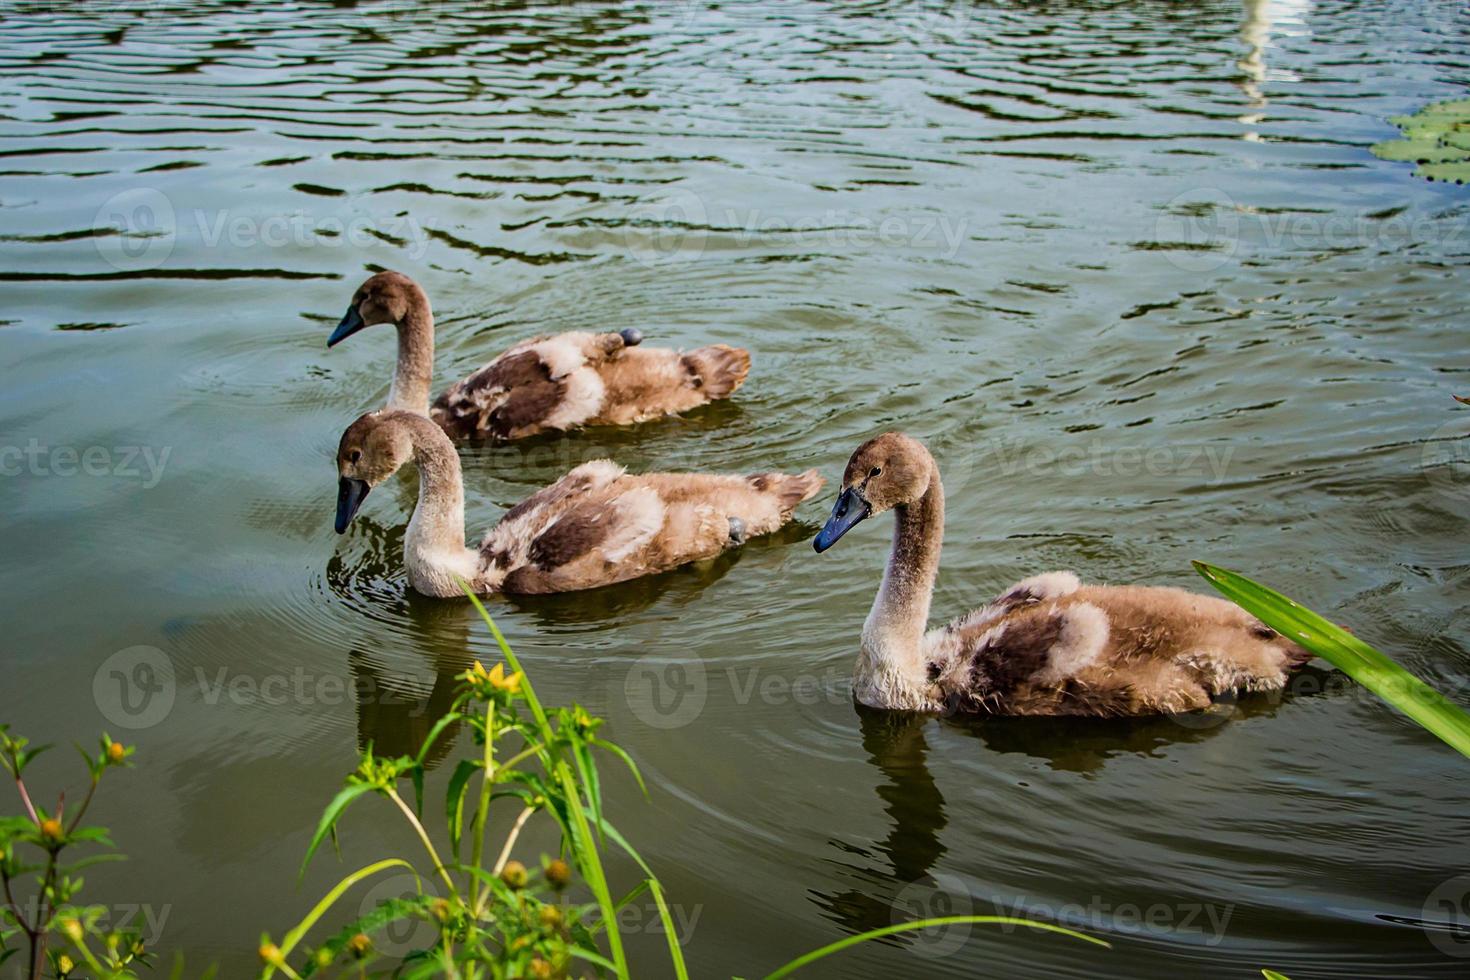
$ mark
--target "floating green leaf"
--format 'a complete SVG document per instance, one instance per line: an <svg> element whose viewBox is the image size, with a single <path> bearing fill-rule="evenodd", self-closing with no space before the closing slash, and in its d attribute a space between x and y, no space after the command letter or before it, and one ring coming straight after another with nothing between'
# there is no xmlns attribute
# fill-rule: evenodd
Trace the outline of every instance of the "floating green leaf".
<svg viewBox="0 0 1470 980"><path fill-rule="evenodd" d="M1382 159L1414 163L1418 165L1412 175L1432 180L1452 181L1461 185L1470 180L1470 99L1439 103L1429 106L1412 116L1393 117L1390 121L1403 131L1403 139L1386 141L1372 146L1371 151Z"/></svg>

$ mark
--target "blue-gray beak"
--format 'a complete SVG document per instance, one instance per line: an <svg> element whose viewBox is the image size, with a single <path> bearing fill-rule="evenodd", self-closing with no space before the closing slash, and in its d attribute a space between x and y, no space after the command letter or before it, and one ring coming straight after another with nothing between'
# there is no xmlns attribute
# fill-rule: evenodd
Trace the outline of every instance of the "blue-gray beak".
<svg viewBox="0 0 1470 980"><path fill-rule="evenodd" d="M342 477L339 480L339 490L335 526L336 533L344 533L370 490L369 483L360 480Z"/></svg>
<svg viewBox="0 0 1470 980"><path fill-rule="evenodd" d="M366 324L355 305L348 308L349 309L329 338L327 344L329 348L364 328Z"/></svg>
<svg viewBox="0 0 1470 980"><path fill-rule="evenodd" d="M849 488L842 491L835 504L828 520L814 540L814 550L818 553L824 552L843 536L846 532L869 516L872 508L858 493L855 488Z"/></svg>

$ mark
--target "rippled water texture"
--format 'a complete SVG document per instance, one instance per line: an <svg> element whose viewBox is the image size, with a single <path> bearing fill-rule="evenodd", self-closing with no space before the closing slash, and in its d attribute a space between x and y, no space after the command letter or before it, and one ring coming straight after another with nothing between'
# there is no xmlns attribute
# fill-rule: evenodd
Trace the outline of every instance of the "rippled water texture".
<svg viewBox="0 0 1470 980"><path fill-rule="evenodd" d="M1366 149L1397 132L1385 119L1463 92L1470 54L1464 8L1447 2L958 2L136 3L0 3L0 508L4 514L2 717L42 741L90 740L104 727L141 748L97 815L134 860L89 873L91 899L151 909L159 946L246 976L260 929L282 930L341 872L328 858L292 886L314 820L363 743L407 751L470 656L495 657L466 606L411 596L398 558L414 480L375 493L347 537L333 535L333 451L344 424L385 399L394 339L380 328L328 352L324 338L368 270L395 267L423 281L439 314L438 379L447 383L532 332L639 327L660 344L737 341L755 352L751 381L732 402L642 427L465 453L470 534L577 461L610 454L634 468L821 469L831 478L863 437L900 426L934 446L951 500L935 619L952 617L1029 572L1067 566L1092 579L1197 585L1187 561L1204 557L1287 588L1464 701L1468 419L1464 332L1467 190L1419 181ZM650 777L651 800L610 774L610 811L666 881L698 976L751 975L847 933L924 913L971 910L1055 916L1111 937L1111 952L1052 937L981 929L866 946L826 962L814 976L1243 976L1464 976L1470 943L1416 924L1466 907L1465 760L1324 669L1288 697L1249 700L1221 717L1109 723L903 721L858 715L847 677L888 538L877 520L819 559L807 542L831 498L824 493L793 530L717 563L594 593L492 604L546 698L599 711ZM388 814L365 806L343 828L347 864L416 846ZM657 975L664 941L644 908L628 923L635 960ZM58 780L72 761L57 751L36 772Z"/></svg>

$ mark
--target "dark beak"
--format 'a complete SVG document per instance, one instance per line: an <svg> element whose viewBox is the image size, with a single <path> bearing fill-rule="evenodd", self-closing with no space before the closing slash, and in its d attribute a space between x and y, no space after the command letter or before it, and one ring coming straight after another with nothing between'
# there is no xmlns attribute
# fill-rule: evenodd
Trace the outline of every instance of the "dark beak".
<svg viewBox="0 0 1470 980"><path fill-rule="evenodd" d="M327 344L329 348L362 329L366 324L355 305L349 308L339 324L329 338Z"/></svg>
<svg viewBox="0 0 1470 980"><path fill-rule="evenodd" d="M839 496L828 520L816 537L813 545L816 552L821 553L828 549L848 531L870 515L871 507L858 493L855 488L846 488Z"/></svg>
<svg viewBox="0 0 1470 980"><path fill-rule="evenodd" d="M627 328L619 332L625 347L632 347L641 344L644 338L642 331L636 328Z"/></svg>
<svg viewBox="0 0 1470 980"><path fill-rule="evenodd" d="M339 481L339 487L335 527L336 532L340 534L344 533L371 489L365 481L343 477Z"/></svg>

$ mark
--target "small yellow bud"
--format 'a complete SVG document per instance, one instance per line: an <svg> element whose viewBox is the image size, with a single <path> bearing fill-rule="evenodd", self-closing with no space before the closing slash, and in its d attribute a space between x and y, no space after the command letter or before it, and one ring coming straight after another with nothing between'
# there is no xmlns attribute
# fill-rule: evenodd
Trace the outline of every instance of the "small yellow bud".
<svg viewBox="0 0 1470 980"><path fill-rule="evenodd" d="M318 969L325 969L331 966L334 958L330 950L324 948L320 948L313 954L313 959Z"/></svg>
<svg viewBox="0 0 1470 980"><path fill-rule="evenodd" d="M441 898L434 901L431 906L431 913L439 922L445 922L449 919L452 912L452 907L448 901Z"/></svg>
<svg viewBox="0 0 1470 980"><path fill-rule="evenodd" d="M66 918L60 922L61 931L74 943L80 943L84 937L84 930L82 924L74 918Z"/></svg>
<svg viewBox="0 0 1470 980"><path fill-rule="evenodd" d="M54 818L49 818L42 821L40 828L43 836L53 841L60 841L63 835L63 828L61 822Z"/></svg>
<svg viewBox="0 0 1470 980"><path fill-rule="evenodd" d="M557 890L562 890L570 883L572 875L571 867L564 861L560 859L555 859L548 864L545 870L545 876L549 884Z"/></svg>
<svg viewBox="0 0 1470 980"><path fill-rule="evenodd" d="M358 933L351 938L348 942L348 948L355 957L360 958L364 957L371 949L372 944L370 939L365 933Z"/></svg>
<svg viewBox="0 0 1470 980"><path fill-rule="evenodd" d="M554 974L554 970L551 964L547 961L539 957L532 959L529 965L529 975L536 980L550 980Z"/></svg>
<svg viewBox="0 0 1470 980"><path fill-rule="evenodd" d="M57 959L56 963L57 969L61 976L65 977L70 974L75 967L74 963L69 956L62 954Z"/></svg>
<svg viewBox="0 0 1470 980"><path fill-rule="evenodd" d="M523 888L528 882L528 873L526 867L519 861L512 860L507 862L502 871L500 876L503 882L513 889Z"/></svg>
<svg viewBox="0 0 1470 980"><path fill-rule="evenodd" d="M275 944L268 941L261 944L258 950L258 954L263 963L270 965L279 967L284 960L279 949Z"/></svg>
<svg viewBox="0 0 1470 980"><path fill-rule="evenodd" d="M551 905L543 905L539 911L539 920L544 927L551 929L558 927L562 922L562 915L561 911L557 906Z"/></svg>
<svg viewBox="0 0 1470 980"><path fill-rule="evenodd" d="M106 753L108 761L115 764L123 762L125 757L125 748L121 743L115 742L111 742L107 747Z"/></svg>

